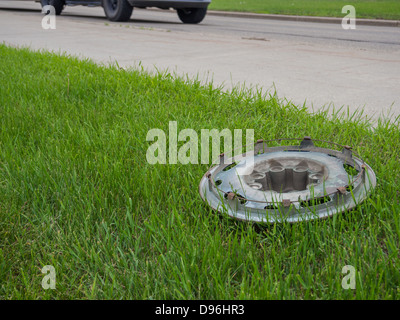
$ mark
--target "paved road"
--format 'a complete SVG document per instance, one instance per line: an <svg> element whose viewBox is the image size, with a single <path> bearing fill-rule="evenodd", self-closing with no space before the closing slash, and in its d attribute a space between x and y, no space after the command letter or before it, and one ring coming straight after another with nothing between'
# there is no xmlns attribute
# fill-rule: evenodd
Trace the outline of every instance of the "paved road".
<svg viewBox="0 0 400 320"><path fill-rule="evenodd" d="M312 110L331 104L338 108L343 106L353 111L361 107L366 114L374 116L391 113L395 116L400 115L400 28L386 27L357 26L357 30L343 30L339 24L328 24L209 16L199 25L184 25L180 23L175 13L135 9L130 23L113 23L106 20L102 8L67 7L62 16L57 17L56 30L42 30L41 25L42 16L39 3L15 1L0 1L0 41L8 44L29 46L35 49L43 48L56 51L63 51L105 63L116 61L121 67L142 66L147 70L167 69L180 75L187 74L205 81L212 79L215 85L224 85L227 89L238 84L270 90L276 89L279 96L299 105L305 103Z"/></svg>

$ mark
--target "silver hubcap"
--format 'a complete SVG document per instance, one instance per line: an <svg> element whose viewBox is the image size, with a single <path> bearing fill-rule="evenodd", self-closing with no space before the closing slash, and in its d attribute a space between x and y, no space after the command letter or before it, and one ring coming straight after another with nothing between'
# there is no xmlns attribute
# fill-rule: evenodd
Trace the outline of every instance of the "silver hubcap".
<svg viewBox="0 0 400 320"><path fill-rule="evenodd" d="M226 160L208 170L200 182L200 193L203 199L214 209L227 214L235 219L265 223L270 223L286 221L293 222L318 218L325 218L353 208L367 197L369 193L376 185L376 177L371 168L360 158L354 157L350 147L344 146L341 151L316 147L309 137L302 140L300 145L294 146L268 147L264 141L257 141L254 152L254 162L250 165L243 154L241 161L235 162L235 158L230 159L233 164L228 165Z"/></svg>

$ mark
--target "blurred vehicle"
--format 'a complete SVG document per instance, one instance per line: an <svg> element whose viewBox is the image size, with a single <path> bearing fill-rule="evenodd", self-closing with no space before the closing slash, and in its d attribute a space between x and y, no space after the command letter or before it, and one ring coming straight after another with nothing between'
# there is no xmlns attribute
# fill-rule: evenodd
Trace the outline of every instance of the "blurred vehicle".
<svg viewBox="0 0 400 320"><path fill-rule="evenodd" d="M107 18L112 21L128 21L130 18L134 7L142 8L153 7L164 9L168 9L172 8L176 10L179 18L183 23L194 24L200 23L204 18L206 14L208 5L210 4L211 0L133 0L40 0L42 7L46 5L52 5L55 9L56 14L59 15L66 5L102 6Z"/></svg>

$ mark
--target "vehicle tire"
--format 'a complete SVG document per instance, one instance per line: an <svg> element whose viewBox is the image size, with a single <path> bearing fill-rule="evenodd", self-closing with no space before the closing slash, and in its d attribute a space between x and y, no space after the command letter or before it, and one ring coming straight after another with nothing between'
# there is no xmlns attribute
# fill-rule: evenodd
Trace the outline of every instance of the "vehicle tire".
<svg viewBox="0 0 400 320"><path fill-rule="evenodd" d="M201 22L204 18L206 14L207 10L207 8L189 8L185 9L177 9L177 12L178 16L183 23L192 24L197 24Z"/></svg>
<svg viewBox="0 0 400 320"><path fill-rule="evenodd" d="M54 7L55 9L55 13L56 15L60 15L63 10L65 5L65 1L63 0L41 0L41 3L42 7L47 6L45 5L50 5Z"/></svg>
<svg viewBox="0 0 400 320"><path fill-rule="evenodd" d="M111 21L127 21L130 19L133 9L133 7L129 4L127 0L103 0L102 4L106 17Z"/></svg>

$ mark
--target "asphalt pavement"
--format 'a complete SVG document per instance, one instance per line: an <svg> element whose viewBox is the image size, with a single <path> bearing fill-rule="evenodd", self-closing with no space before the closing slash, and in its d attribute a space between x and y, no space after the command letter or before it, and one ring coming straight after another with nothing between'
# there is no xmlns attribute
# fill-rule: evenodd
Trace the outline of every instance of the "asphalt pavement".
<svg viewBox="0 0 400 320"><path fill-rule="evenodd" d="M43 17L39 3L20 1L0 1L0 41L7 44L68 53L84 58L88 57L100 63L118 62L121 67L140 67L150 71L167 70L181 76L195 77L203 81L213 81L215 86L223 85L227 90L237 85L277 92L278 96L299 105L305 105L312 111L329 105L337 109L343 107L353 112L359 108L364 108L364 113L374 117L391 114L392 118L400 114L400 27L392 27L357 25L356 30L344 30L339 23L322 23L208 15L200 25L185 25L180 22L175 12L135 9L129 22L108 22L101 7L90 8L79 6L67 7L61 16L57 16L56 29L43 30L41 22Z"/></svg>

